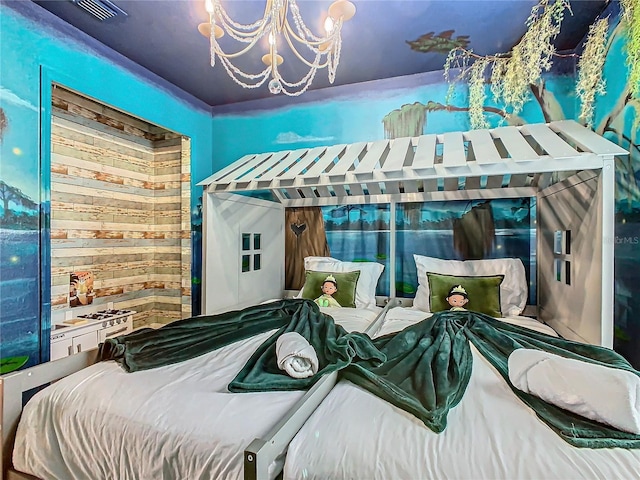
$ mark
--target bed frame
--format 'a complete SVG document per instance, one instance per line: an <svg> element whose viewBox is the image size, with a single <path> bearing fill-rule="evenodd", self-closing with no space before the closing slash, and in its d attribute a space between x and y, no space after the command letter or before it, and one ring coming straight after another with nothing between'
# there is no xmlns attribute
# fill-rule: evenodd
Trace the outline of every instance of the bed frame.
<svg viewBox="0 0 640 480"><path fill-rule="evenodd" d="M244 215L268 219L269 223L284 231L284 207L390 203L390 286L395 289L395 204L426 201L537 197L537 268L538 296L535 314L566 338L613 348L614 280L614 243L615 156L628 156L627 151L574 121L568 120L548 123L501 127L490 130L424 135L416 137L247 155L198 184L205 187L204 260L220 249L228 252L226 265L206 263L203 269L203 295L212 305L222 301L207 280L230 268L239 271L239 260L232 258L236 251L242 253L239 231L231 242L217 232L231 229ZM275 475L268 467L275 459L268 442L256 439L245 452L245 468L252 472L249 478L270 479ZM256 302L267 295L249 275L239 275L239 290L253 290ZM239 195L266 191L271 193L274 201L263 200L254 212ZM219 214L208 214L209 209L227 208L238 199L237 214L226 223ZM327 379L310 401L314 408L331 389L336 379ZM269 275L282 279L284 262L279 260ZM270 254L282 256L282 245L276 242Z"/></svg>
<svg viewBox="0 0 640 480"><path fill-rule="evenodd" d="M395 204L436 200L458 200L537 197L537 315L568 339L613 347L613 297L615 156L628 156L628 151L570 119L550 123L500 127L495 129L424 135L416 137L247 155L199 183L205 190L203 284L204 312L211 313L211 305L224 304L229 292L219 292L213 280L223 272L240 272L240 231L233 226L243 223L242 232L261 232L257 219L281 234L284 229L284 208L350 204L390 204L390 286L395 289ZM247 302L254 303L270 297L262 278L284 278L283 240L272 231L264 231L267 237L275 236L265 253L278 260L260 271L238 274L236 288ZM251 206L246 195L265 191L271 193L273 201L254 199ZM387 296L396 297L393 289Z"/></svg>
<svg viewBox="0 0 640 480"><path fill-rule="evenodd" d="M233 306L238 308L281 296L284 276L284 207L389 203L391 208L390 285L395 287L395 204L421 201L537 197L538 318L550 324L566 338L612 347L613 338L614 185L615 157L629 155L625 150L572 120L548 123L405 138L248 155L199 183L204 189L203 270L203 312L209 315ZM245 479L272 479L278 474L290 440L334 386L337 376L333 374L323 377L263 439L256 439L245 450ZM54 380L94 362L96 353L84 353L7 375L1 379L3 460L2 471L8 472L15 430L22 407L22 392ZM260 269L242 273L243 256L259 253L263 261ZM260 249L242 247L242 233L262 235ZM372 325L370 332L378 328L386 309L399 303L393 299ZM252 198L246 194L268 191L273 199ZM225 290L215 279L232 275Z"/></svg>
<svg viewBox="0 0 640 480"><path fill-rule="evenodd" d="M0 427L0 433L2 441L2 457L0 461L0 470L3 479L32 479L35 477L10 469L14 439L16 430L23 406L23 397L29 392L49 384L95 363L98 357L98 349L92 349L73 355L25 369L0 376L0 405L2 412Z"/></svg>

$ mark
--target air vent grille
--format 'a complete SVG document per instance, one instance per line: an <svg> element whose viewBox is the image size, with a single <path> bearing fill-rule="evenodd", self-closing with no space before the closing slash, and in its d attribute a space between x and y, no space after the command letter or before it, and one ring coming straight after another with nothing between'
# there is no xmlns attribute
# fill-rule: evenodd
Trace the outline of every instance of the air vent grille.
<svg viewBox="0 0 640 480"><path fill-rule="evenodd" d="M108 0L70 0L75 4L89 13L96 18L102 21L112 18L118 15L122 15L127 16L127 13Z"/></svg>

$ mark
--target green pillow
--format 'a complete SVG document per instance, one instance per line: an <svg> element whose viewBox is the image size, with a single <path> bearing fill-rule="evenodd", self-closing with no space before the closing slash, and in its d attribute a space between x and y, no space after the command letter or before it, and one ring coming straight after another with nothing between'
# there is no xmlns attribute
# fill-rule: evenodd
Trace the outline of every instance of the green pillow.
<svg viewBox="0 0 640 480"><path fill-rule="evenodd" d="M302 293L302 298L310 299L314 300L323 294L321 288L326 278L331 275L335 278L337 285L337 291L332 297L343 307L355 308L356 288L360 274L360 270L340 273L311 271L306 271L305 280Z"/></svg>
<svg viewBox="0 0 640 480"><path fill-rule="evenodd" d="M450 291L454 286L461 285L466 290L469 302L463 307L466 309L486 314L493 317L501 317L500 302L500 287L505 275L487 276L460 276L446 275L427 272L427 276L430 294L430 308L431 312L437 312L450 309L451 308L446 299Z"/></svg>

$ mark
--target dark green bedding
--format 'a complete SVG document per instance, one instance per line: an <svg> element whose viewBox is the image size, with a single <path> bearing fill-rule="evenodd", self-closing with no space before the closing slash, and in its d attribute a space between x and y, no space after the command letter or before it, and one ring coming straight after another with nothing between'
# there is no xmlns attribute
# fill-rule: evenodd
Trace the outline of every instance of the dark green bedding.
<svg viewBox="0 0 640 480"><path fill-rule="evenodd" d="M540 418L565 440L574 446L595 448L606 447L640 448L640 436L622 432L563 410L513 387L508 379L507 362L509 354L517 348L541 349L564 356L636 372L621 356L608 349L567 341L508 324L479 313L445 311L396 333L372 340L364 334L347 332L309 300L296 299L280 301L214 316L196 317L175 322L157 330L146 329L105 341L99 349L102 360L114 359L131 372L183 361L259 333L277 329L256 351L228 387L232 392L303 389L311 386L322 374L338 369L342 378L347 379L419 418L435 433L445 430L448 411L462 399L471 374L472 366L471 342L500 373L518 397L535 411ZM315 347L319 362L319 373L306 379L293 379L277 368L275 346L278 335L290 331L297 331Z"/></svg>
<svg viewBox="0 0 640 480"><path fill-rule="evenodd" d="M342 327L334 323L332 318L320 312L315 302L301 299L289 299L216 315L194 317L173 322L158 329L143 329L111 339L100 345L100 360L114 360L121 364L126 371L133 372L181 362L264 332L278 330L260 346L229 387L230 391L296 390L310 386L323 374L345 367L355 358L371 360L372 364L380 363L384 358L368 336L358 333L349 333ZM295 330L303 336L315 347L319 362L319 371L315 376L304 379L292 379L277 367L275 346L278 335Z"/></svg>
<svg viewBox="0 0 640 480"><path fill-rule="evenodd" d="M461 400L471 375L472 357L469 342L495 367L517 396L535 411L539 418L567 442L578 447L600 448L607 447L640 448L640 436L620 431L564 410L515 388L508 378L508 356L517 348L539 349L567 357L631 371L638 374L623 357L609 349L565 340L506 323L488 316L470 311L444 311L399 332L375 339L373 343L387 357L387 361L378 366L365 362L355 362L342 371L342 378L347 379L419 418L434 432L445 430L448 411Z"/></svg>

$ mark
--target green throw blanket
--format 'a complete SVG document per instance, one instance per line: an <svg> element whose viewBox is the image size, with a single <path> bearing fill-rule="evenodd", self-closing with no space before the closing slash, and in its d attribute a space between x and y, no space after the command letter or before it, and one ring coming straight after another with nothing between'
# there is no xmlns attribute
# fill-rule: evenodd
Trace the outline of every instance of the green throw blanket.
<svg viewBox="0 0 640 480"><path fill-rule="evenodd" d="M116 360L128 373L181 362L264 332L277 329L256 351L236 378L229 386L230 391L300 390L309 387L323 375L351 364L354 359L367 360L375 366L386 359L366 335L359 333L349 333L329 316L322 313L313 301L298 299L289 299L216 315L194 317L173 322L158 329L142 329L129 334L106 340L100 347L100 360ZM315 347L319 362L319 370L316 375L303 379L293 379L278 368L275 347L277 338L283 333L297 331Z"/></svg>
<svg viewBox="0 0 640 480"><path fill-rule="evenodd" d="M128 371L143 370L186 360L259 333L277 329L256 351L228 387L235 392L303 389L309 387L324 373L340 369L341 378L347 379L417 417L436 433L445 430L448 411L460 402L468 383L472 368L470 341L499 372L517 396L563 439L574 446L595 448L606 447L640 448L640 436L622 432L559 408L513 387L508 378L508 355L517 348L539 349L567 357L631 371L637 374L626 360L609 349L564 340L505 323L475 312L440 312L399 332L372 340L364 334L347 332L309 300L285 300L214 316L196 317L175 322L157 330L146 329L105 341L101 346L101 360L115 359ZM281 333L297 331L317 350L320 371L314 376L303 379L291 378L278 368L275 350L276 340Z"/></svg>

